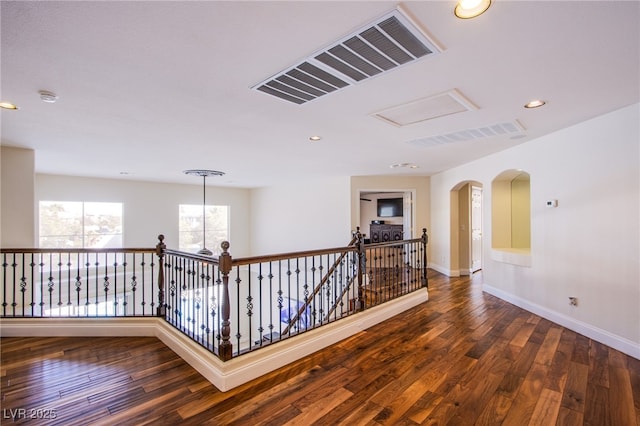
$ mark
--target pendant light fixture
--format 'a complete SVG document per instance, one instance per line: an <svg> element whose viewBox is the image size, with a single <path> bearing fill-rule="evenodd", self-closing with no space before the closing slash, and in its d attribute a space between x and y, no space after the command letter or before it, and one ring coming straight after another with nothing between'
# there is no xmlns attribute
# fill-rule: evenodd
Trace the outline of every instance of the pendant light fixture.
<svg viewBox="0 0 640 426"><path fill-rule="evenodd" d="M198 254L209 256L212 255L212 251L206 248L206 192L206 178L209 176L222 176L226 173L220 171L203 169L193 169L189 170L185 170L184 173L188 175L199 176L203 177L203 194L202 215L203 235L203 239L202 248L198 252Z"/></svg>

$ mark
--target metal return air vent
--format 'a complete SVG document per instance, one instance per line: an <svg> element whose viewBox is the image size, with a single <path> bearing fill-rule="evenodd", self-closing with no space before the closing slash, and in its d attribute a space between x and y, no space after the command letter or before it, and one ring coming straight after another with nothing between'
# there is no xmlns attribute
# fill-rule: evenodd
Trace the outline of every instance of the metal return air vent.
<svg viewBox="0 0 640 426"><path fill-rule="evenodd" d="M502 135L514 135L519 134L525 130L523 126L517 121L513 121L464 130L445 134L428 137L409 141L406 143L421 147L430 147L439 145L478 139L482 139Z"/></svg>
<svg viewBox="0 0 640 426"><path fill-rule="evenodd" d="M362 28L338 42L312 55L296 65L256 85L251 88L297 104L301 104L377 75L384 73L423 57L440 52L440 49L419 30L397 9L371 24Z"/></svg>

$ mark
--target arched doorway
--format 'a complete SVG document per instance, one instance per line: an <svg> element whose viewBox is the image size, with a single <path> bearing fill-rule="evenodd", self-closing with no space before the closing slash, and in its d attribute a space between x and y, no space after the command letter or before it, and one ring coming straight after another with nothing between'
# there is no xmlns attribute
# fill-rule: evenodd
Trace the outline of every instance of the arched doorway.
<svg viewBox="0 0 640 426"><path fill-rule="evenodd" d="M451 238L451 256L450 275L454 276L465 275L470 275L482 268L482 249L483 245L482 216L482 183L475 181L462 181L451 190L451 228L450 232Z"/></svg>

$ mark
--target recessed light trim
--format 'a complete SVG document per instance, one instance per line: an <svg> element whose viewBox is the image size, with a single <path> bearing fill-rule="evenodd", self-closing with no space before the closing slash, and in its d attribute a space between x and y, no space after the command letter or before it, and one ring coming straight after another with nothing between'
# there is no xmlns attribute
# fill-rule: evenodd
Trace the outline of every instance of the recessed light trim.
<svg viewBox="0 0 640 426"><path fill-rule="evenodd" d="M537 99L535 100L533 100L524 105L524 108L531 109L540 107L546 105L546 101Z"/></svg>
<svg viewBox="0 0 640 426"><path fill-rule="evenodd" d="M491 4L491 0L460 0L456 6L454 10L455 16L461 19L469 19L474 18L482 14L489 8Z"/></svg>
<svg viewBox="0 0 640 426"><path fill-rule="evenodd" d="M8 102L0 102L0 108L10 110L18 110L19 108L18 106L12 103Z"/></svg>
<svg viewBox="0 0 640 426"><path fill-rule="evenodd" d="M319 141L323 138L321 136L315 135L308 138L310 139L308 140L313 141Z"/></svg>

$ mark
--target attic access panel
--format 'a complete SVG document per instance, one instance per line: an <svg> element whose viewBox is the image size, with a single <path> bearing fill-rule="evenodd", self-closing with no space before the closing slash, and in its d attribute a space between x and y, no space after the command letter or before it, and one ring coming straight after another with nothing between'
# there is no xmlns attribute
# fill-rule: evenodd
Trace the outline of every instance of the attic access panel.
<svg viewBox="0 0 640 426"><path fill-rule="evenodd" d="M432 40L398 9L396 9L372 23L361 28L333 44L309 56L298 63L255 85L251 88L296 104L302 104L357 83L377 75L381 75L422 58L436 54L441 51Z"/></svg>

